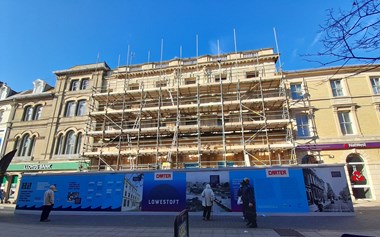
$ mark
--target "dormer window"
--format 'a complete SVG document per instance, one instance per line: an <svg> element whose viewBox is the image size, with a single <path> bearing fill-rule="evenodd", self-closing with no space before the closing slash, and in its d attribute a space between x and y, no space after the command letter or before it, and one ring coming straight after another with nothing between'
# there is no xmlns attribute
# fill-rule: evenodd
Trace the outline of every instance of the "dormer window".
<svg viewBox="0 0 380 237"><path fill-rule="evenodd" d="M0 100L5 99L7 97L9 89L7 86L3 85L0 89Z"/></svg>
<svg viewBox="0 0 380 237"><path fill-rule="evenodd" d="M42 81L44 80L38 79L33 82L34 85L33 94L36 94L44 92L44 87L45 89L46 82Z"/></svg>

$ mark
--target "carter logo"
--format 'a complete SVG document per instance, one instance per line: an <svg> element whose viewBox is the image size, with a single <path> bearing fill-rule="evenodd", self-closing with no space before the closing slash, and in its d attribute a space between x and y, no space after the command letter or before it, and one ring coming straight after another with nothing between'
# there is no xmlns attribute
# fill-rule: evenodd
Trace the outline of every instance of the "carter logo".
<svg viewBox="0 0 380 237"><path fill-rule="evenodd" d="M155 173L154 179L157 180L171 180L173 179L173 175L172 172L169 172L165 173Z"/></svg>
<svg viewBox="0 0 380 237"><path fill-rule="evenodd" d="M289 177L288 169L267 169L266 171L266 175L268 178L273 177Z"/></svg>

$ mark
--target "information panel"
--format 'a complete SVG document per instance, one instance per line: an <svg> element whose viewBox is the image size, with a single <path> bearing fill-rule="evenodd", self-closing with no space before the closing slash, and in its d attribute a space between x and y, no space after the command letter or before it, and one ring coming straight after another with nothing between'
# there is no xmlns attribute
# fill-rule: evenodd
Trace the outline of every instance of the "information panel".
<svg viewBox="0 0 380 237"><path fill-rule="evenodd" d="M70 174L65 174L63 175L42 175L24 176L21 181L16 209L29 210L37 210L42 209L44 193L51 185L55 185L58 191L55 194L55 201L54 210L73 211L121 211L121 200L123 188L123 174Z"/></svg>

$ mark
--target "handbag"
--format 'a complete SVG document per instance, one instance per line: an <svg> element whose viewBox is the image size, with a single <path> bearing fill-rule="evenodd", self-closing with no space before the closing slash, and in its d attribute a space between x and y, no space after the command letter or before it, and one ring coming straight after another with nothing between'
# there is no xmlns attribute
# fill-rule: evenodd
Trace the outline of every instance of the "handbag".
<svg viewBox="0 0 380 237"><path fill-rule="evenodd" d="M237 204L240 205L244 204L243 203L243 202L240 195L237 200Z"/></svg>

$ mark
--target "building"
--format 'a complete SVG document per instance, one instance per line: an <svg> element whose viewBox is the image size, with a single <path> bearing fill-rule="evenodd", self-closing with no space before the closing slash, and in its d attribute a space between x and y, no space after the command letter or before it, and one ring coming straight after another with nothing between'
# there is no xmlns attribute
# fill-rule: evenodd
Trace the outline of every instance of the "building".
<svg viewBox="0 0 380 237"><path fill-rule="evenodd" d="M176 59L159 63L151 63L121 66L111 71L95 86L91 97L87 139L83 155L86 159L90 159L92 168L103 170L188 168L202 168L234 166L269 165L297 164L292 137L292 130L283 75L276 70L276 62L279 56L270 49L261 49L261 50L185 59Z"/></svg>
<svg viewBox="0 0 380 237"><path fill-rule="evenodd" d="M218 55L206 55L194 58L178 59L161 62L122 66L112 69L105 63L86 64L54 72L57 79L55 89L40 80L34 81L34 89L17 94L0 101L0 110L10 119L0 125L4 128L2 154L17 148L18 152L8 170L8 184L17 190L17 180L23 172L43 172L157 169L177 169L291 165L314 163L326 164L347 163L347 175L351 180L350 188L355 198L375 199L380 187L380 149L380 70L378 66L349 66L284 72L277 70L276 65L279 55L269 48Z"/></svg>
<svg viewBox="0 0 380 237"><path fill-rule="evenodd" d="M286 72L286 79L290 94L289 104L295 129L296 156L307 163L311 160L315 162L328 164L337 163L346 163L352 191L355 198L376 199L376 193L380 193L380 145L380 70L379 65L366 66L362 65L359 66L349 66Z"/></svg>
<svg viewBox="0 0 380 237"><path fill-rule="evenodd" d="M24 172L55 172L76 171L88 166L79 158L79 149L72 149L72 146L79 145L80 147L80 142L72 145L71 137L65 140L65 146L70 147L59 153L55 152L57 145L55 145L60 138L67 138L64 136L72 131L78 132L73 137L80 132L84 133L84 129L80 130L80 126L84 127L84 125L74 126L70 127L73 130L67 129L67 122L62 114L64 113L62 101L65 97L41 79L38 79L33 82L34 86L32 90L23 91L8 98L12 111L7 124L9 131L6 138L7 142L4 147L5 154L17 148L17 151L7 171L7 177L8 183L5 189L7 194L6 201L13 203L17 195L19 180Z"/></svg>

